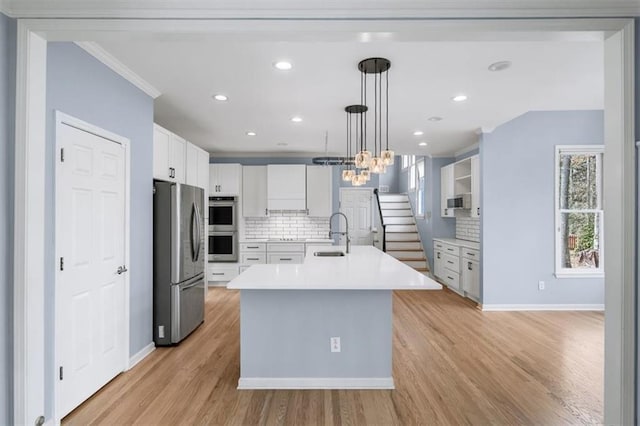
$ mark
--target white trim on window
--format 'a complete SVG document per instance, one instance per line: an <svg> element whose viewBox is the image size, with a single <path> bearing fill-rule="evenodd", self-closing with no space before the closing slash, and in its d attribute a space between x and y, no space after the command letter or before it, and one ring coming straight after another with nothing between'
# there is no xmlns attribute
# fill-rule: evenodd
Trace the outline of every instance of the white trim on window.
<svg viewBox="0 0 640 426"><path fill-rule="evenodd" d="M560 179L559 161L562 154L604 154L604 145L556 145L555 149L554 164L554 228L555 250L555 269L554 274L556 278L600 278L604 277L604 212L602 206L602 161L596 164L596 169L597 176L596 181L598 195L598 208L594 209L560 209L559 202L560 195L559 191ZM575 269L563 267L561 259L562 255L561 238L560 239L561 216L568 213L595 213L599 215L599 221L598 228L600 234L598 239L599 247L599 267L591 269Z"/></svg>

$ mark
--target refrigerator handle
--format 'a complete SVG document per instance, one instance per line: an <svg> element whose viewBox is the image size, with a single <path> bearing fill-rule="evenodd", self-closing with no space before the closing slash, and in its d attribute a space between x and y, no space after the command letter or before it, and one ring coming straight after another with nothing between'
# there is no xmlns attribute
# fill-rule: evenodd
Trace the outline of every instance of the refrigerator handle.
<svg viewBox="0 0 640 426"><path fill-rule="evenodd" d="M197 237L198 235L197 244L196 261L200 260L199 259L200 254L202 245L202 226L201 215L198 206L194 203L196 213L197 225Z"/></svg>
<svg viewBox="0 0 640 426"><path fill-rule="evenodd" d="M196 249L197 231L198 233L197 224L197 211L196 204L194 203L192 204L191 227L191 247L192 261L196 261Z"/></svg>

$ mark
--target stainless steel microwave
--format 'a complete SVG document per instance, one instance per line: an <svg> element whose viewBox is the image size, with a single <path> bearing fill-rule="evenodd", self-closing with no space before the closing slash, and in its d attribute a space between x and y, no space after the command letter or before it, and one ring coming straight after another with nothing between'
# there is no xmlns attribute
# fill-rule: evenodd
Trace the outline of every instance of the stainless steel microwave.
<svg viewBox="0 0 640 426"><path fill-rule="evenodd" d="M447 209L471 209L471 194L461 194L447 199Z"/></svg>

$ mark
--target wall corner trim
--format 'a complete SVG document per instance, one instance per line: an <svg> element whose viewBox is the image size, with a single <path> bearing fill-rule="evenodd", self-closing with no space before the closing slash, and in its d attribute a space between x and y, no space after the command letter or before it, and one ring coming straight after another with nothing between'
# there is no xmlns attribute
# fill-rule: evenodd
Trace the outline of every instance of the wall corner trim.
<svg viewBox="0 0 640 426"><path fill-rule="evenodd" d="M154 99L160 96L161 92L121 62L95 42L75 42L75 44L93 56L105 65L135 86Z"/></svg>
<svg viewBox="0 0 640 426"><path fill-rule="evenodd" d="M155 346L154 342L151 342L134 355L130 357L127 370L126 371L130 370L155 350Z"/></svg>
<svg viewBox="0 0 640 426"><path fill-rule="evenodd" d="M497 311L604 311L604 304L483 304L481 310L486 312Z"/></svg>

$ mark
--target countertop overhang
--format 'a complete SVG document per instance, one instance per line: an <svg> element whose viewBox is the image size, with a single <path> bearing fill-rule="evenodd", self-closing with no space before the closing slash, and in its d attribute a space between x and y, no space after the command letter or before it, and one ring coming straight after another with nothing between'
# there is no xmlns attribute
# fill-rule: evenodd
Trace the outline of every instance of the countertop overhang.
<svg viewBox="0 0 640 426"><path fill-rule="evenodd" d="M352 246L350 252L343 257L316 257L313 252L324 251L346 250L343 246L315 246L307 244L306 255L303 264L261 264L253 265L227 284L228 289L246 289L263 290L267 289L332 290L435 290L443 288L437 282L372 246Z"/></svg>

